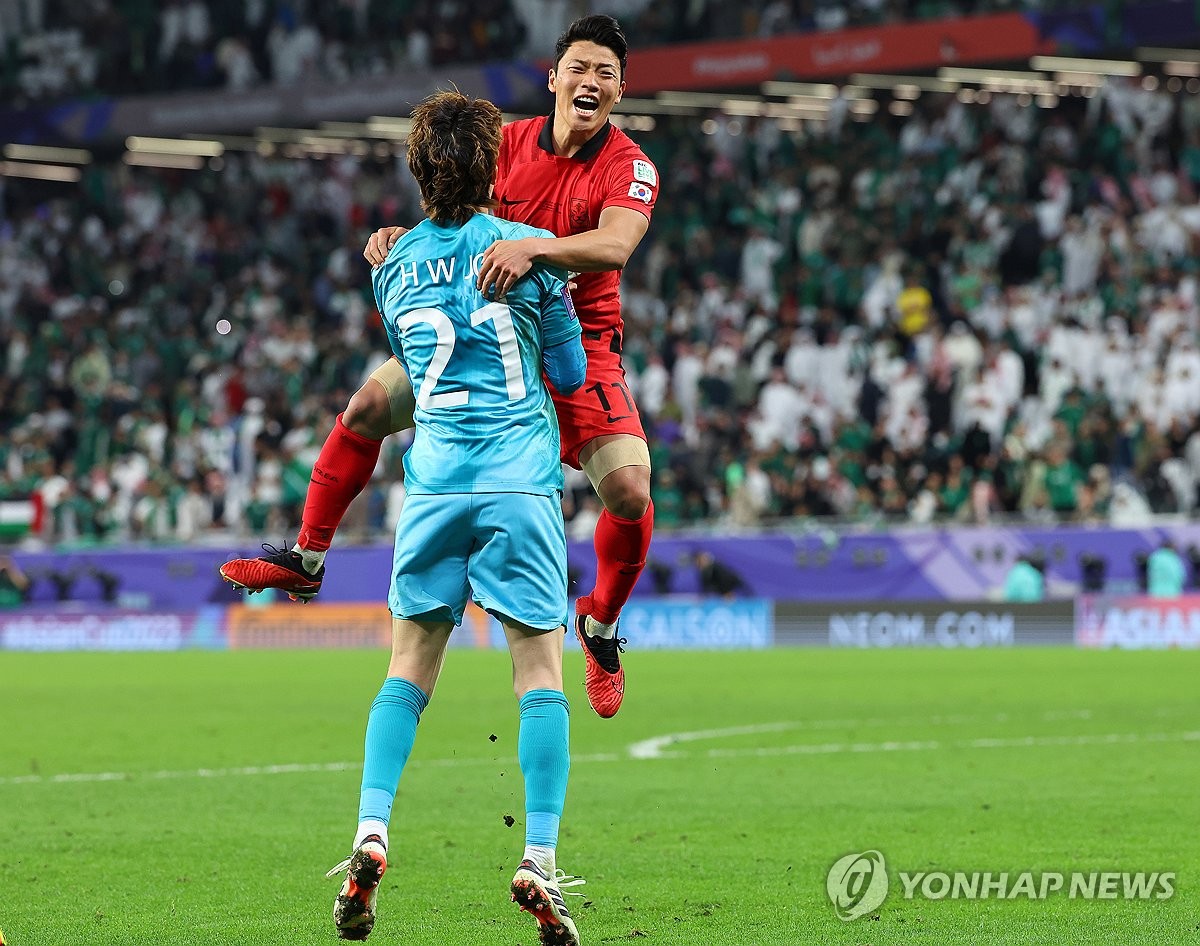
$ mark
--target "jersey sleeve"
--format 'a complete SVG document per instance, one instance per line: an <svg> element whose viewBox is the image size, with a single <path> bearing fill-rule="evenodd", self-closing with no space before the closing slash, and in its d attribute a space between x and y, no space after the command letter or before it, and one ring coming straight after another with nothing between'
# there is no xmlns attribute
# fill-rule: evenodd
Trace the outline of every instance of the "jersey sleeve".
<svg viewBox="0 0 1200 946"><path fill-rule="evenodd" d="M586 356L579 337L575 337L556 346L545 348L543 352L543 371L557 392L564 395L572 394L580 388L586 380Z"/></svg>
<svg viewBox="0 0 1200 946"><path fill-rule="evenodd" d="M601 207L617 206L636 210L650 217L657 198L659 186L658 172L653 163L639 150L625 150L614 156L610 162L605 179L605 189Z"/></svg>
<svg viewBox="0 0 1200 946"><path fill-rule="evenodd" d="M372 272L371 281L377 308L393 354L403 363L404 359L402 347L402 341L397 331L396 323L394 318L389 318L385 308L385 300L387 295L389 270L386 262Z"/></svg>
<svg viewBox="0 0 1200 946"><path fill-rule="evenodd" d="M384 312L385 282L385 274L386 264L381 264L373 269L371 273L371 283L376 306L378 312L382 316Z"/></svg>
<svg viewBox="0 0 1200 946"><path fill-rule="evenodd" d="M542 321L543 348L553 347L581 336L582 331L566 281L566 271L540 265L534 269L534 279L538 287L540 309Z"/></svg>

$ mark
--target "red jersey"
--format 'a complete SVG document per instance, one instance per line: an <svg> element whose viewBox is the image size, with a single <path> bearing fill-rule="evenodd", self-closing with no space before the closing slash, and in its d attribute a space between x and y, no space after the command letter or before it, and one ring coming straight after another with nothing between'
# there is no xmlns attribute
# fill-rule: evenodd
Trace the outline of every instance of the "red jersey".
<svg viewBox="0 0 1200 946"><path fill-rule="evenodd" d="M496 216L548 230L561 238L597 228L602 209L611 206L627 207L650 217L658 192L657 171L641 149L619 129L607 123L571 158L556 156L552 136L553 118L539 117L510 123L503 130L494 195L498 202ZM590 333L623 328L619 296L620 272L582 273L573 279L578 287L572 294L582 328Z"/></svg>

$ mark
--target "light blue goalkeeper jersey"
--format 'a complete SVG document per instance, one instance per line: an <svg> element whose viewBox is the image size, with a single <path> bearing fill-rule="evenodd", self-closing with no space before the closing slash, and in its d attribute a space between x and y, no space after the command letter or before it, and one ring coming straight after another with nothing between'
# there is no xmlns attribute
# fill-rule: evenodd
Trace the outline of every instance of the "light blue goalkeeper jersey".
<svg viewBox="0 0 1200 946"><path fill-rule="evenodd" d="M490 302L475 288L482 253L495 241L553 234L479 213L464 224L442 226L426 220L401 237L371 280L393 351L406 367L416 398L416 437L404 460L406 490L413 494L517 492L549 496L563 487L557 416L542 377L543 349L578 339L582 333L565 283L565 272L537 265L509 291L504 303Z"/></svg>

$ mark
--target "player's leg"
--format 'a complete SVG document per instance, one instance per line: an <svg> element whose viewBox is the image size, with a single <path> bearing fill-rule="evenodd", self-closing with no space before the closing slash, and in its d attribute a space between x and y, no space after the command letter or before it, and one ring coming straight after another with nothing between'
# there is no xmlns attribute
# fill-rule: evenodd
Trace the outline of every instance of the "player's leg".
<svg viewBox="0 0 1200 946"><path fill-rule="evenodd" d="M608 719L620 709L625 689L625 674L619 657L624 640L617 636L617 620L644 568L653 528L653 506L650 496L650 458L645 440L630 433L601 436L589 441L579 452L580 462L604 506L593 534L597 568L594 590L576 599L576 634L586 653L585 685L590 704L599 715Z"/></svg>
<svg viewBox="0 0 1200 946"><path fill-rule="evenodd" d="M619 434L592 439L580 452L580 462L604 507L597 523L594 540L597 557L597 578L595 587L590 596L589 633L611 637L605 625L614 625L644 568L653 528L653 507L650 493L651 471L648 447L644 439L628 434Z"/></svg>
<svg viewBox="0 0 1200 946"><path fill-rule="evenodd" d="M431 697L443 664L445 650L453 625L435 611L433 620L394 618L392 651L386 678L371 707L366 728L364 772L361 785L358 829L355 846L369 834L378 834L386 847L388 839L387 830L397 785L412 748L419 718Z"/></svg>
<svg viewBox="0 0 1200 946"><path fill-rule="evenodd" d="M620 359L618 337L601 334L591 339L585 332L584 345L588 359L586 384L570 397L553 397L560 425L563 462L585 471L604 506L593 537L597 559L597 579L593 591L576 599L576 632L586 653L585 683L590 705L602 717L611 717L619 710L626 685L620 659L622 641L617 634L616 621L644 567L653 526L653 508L650 498L650 459L637 408L628 389Z"/></svg>
<svg viewBox="0 0 1200 946"><path fill-rule="evenodd" d="M387 677L371 705L366 731L363 774L360 791L358 821L352 856L329 873L348 870L332 912L339 936L346 939L364 939L375 922L375 898L386 864L389 826L397 787L414 742L418 722L437 681L452 627L461 621L467 597L467 562L471 549L468 503L455 497L415 495L408 498L398 524L389 606L393 614L393 642Z"/></svg>
<svg viewBox="0 0 1200 946"><path fill-rule="evenodd" d="M511 899L537 920L541 943L579 946L578 931L563 897L562 886L570 886L572 881L557 867L556 856L560 821L565 804L569 767L569 707L562 689L562 635L559 628L548 632L507 621L503 623L513 662L514 690L519 699L520 719L518 742L518 757L524 779L526 799L526 837L522 859L510 885Z"/></svg>
<svg viewBox="0 0 1200 946"><path fill-rule="evenodd" d="M219 570L224 579L253 593L269 588L285 591L295 600L308 601L319 592L324 575L324 559L337 528L350 505L368 483L378 460L382 440L390 433L411 428L414 399L410 383L401 363L394 357L377 369L351 398L344 413L339 415L315 462L305 500L302 524L296 544L290 550L264 545L265 557L229 561Z"/></svg>
<svg viewBox="0 0 1200 946"><path fill-rule="evenodd" d="M536 918L542 943L578 946L578 933L563 900L556 858L559 825L565 803L569 766L569 707L562 688L562 632L567 610L565 537L559 497L516 494L476 496L475 549L469 564L470 581L476 601L502 621L512 658L514 691L519 701L520 719L518 754L526 789L526 833L524 853L509 890L514 901Z"/></svg>
<svg viewBox="0 0 1200 946"><path fill-rule="evenodd" d="M387 677L371 704L367 725L357 828L350 857L329 871L329 877L347 871L333 908L334 927L341 939L365 940L375 924L377 892L387 866L388 832L396 791L413 746L419 719L433 692L453 625L445 621L414 621L394 617L392 654Z"/></svg>

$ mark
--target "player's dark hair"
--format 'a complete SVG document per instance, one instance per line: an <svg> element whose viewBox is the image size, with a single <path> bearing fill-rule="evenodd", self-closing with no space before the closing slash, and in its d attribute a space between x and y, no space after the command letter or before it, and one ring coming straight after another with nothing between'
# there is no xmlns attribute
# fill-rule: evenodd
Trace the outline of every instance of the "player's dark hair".
<svg viewBox="0 0 1200 946"><path fill-rule="evenodd" d="M571 45L578 42L592 42L611 50L619 61L622 80L626 70L628 45L620 24L614 17L603 14L594 14L581 17L570 24L567 29L557 40L555 50L555 64L556 68Z"/></svg>
<svg viewBox="0 0 1200 946"><path fill-rule="evenodd" d="M465 223L473 214L495 206L489 191L495 179L501 138L502 112L486 99L470 98L457 91L438 91L427 98L412 111L412 127L408 140L407 163L420 188L422 210L436 223Z"/></svg>

